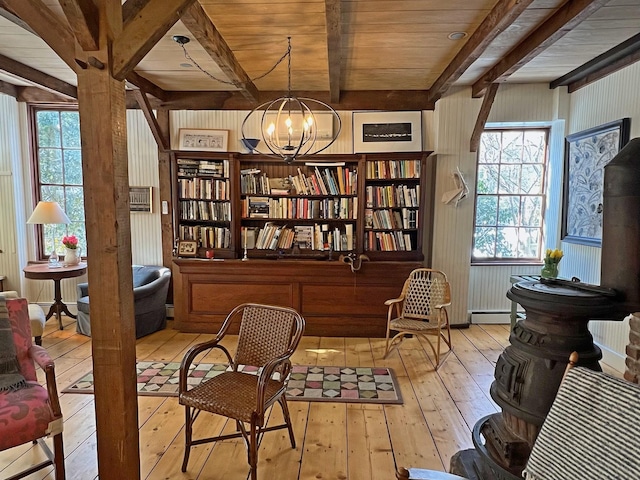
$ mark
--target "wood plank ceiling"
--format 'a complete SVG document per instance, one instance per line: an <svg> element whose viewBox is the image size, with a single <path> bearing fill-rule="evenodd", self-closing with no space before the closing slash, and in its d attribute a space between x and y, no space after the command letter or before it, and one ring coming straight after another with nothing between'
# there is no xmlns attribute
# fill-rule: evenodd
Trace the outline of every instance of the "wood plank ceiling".
<svg viewBox="0 0 640 480"><path fill-rule="evenodd" d="M375 109L429 109L450 85L472 85L475 96L482 95L490 82L551 82L640 33L640 0L339 0L201 0L195 3L138 63L128 85L137 86L161 100L175 103L181 98L199 98L194 92L220 92L224 94L201 108L246 108L288 87L286 60L265 76L285 52L289 35L292 43L291 80L293 92L305 92L339 107ZM41 39L20 24L19 18L0 1L0 82L21 88L31 85L44 85L68 96L69 90L61 92L33 73L33 68L47 77L75 87L75 74ZM29 0L51 10L63 25L69 25L58 0ZM126 15L155 0L127 0L123 11ZM185 47L191 59L186 59L182 47L172 39L179 34L192 39ZM465 32L465 37L454 41L448 37L453 32ZM210 76L196 68L199 64Z"/></svg>

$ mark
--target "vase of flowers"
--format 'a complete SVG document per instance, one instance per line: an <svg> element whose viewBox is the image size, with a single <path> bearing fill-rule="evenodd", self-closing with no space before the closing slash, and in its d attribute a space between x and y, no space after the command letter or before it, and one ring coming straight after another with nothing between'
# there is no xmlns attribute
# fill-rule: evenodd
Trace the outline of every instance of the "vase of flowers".
<svg viewBox="0 0 640 480"><path fill-rule="evenodd" d="M543 278L554 279L558 277L559 263L563 256L562 250L557 249L553 250L547 248L544 260L544 265L541 271L541 277Z"/></svg>
<svg viewBox="0 0 640 480"><path fill-rule="evenodd" d="M65 249L64 265L69 266L78 265L81 260L81 250L78 244L78 240L76 236L71 235L69 236L63 236L62 242L66 250Z"/></svg>

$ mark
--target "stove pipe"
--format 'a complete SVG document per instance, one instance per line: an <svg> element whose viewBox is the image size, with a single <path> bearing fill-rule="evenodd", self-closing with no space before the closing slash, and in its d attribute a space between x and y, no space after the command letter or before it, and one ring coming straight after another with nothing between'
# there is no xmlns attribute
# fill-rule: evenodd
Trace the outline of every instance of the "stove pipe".
<svg viewBox="0 0 640 480"><path fill-rule="evenodd" d="M640 310L640 138L634 138L604 167L603 210L601 265L601 286L614 289L619 293L621 301L615 304L616 311L621 317Z"/></svg>

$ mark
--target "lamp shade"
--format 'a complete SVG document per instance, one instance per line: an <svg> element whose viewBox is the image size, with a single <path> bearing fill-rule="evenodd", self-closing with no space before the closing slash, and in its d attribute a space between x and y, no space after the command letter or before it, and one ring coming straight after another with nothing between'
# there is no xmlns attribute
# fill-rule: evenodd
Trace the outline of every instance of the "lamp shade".
<svg viewBox="0 0 640 480"><path fill-rule="evenodd" d="M26 224L69 224L70 220L57 202L52 202L40 201L29 218Z"/></svg>

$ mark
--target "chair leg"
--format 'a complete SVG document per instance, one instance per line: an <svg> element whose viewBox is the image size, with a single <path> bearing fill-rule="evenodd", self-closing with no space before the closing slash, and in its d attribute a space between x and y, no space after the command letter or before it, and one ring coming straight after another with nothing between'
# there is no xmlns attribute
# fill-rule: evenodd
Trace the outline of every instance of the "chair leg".
<svg viewBox="0 0 640 480"><path fill-rule="evenodd" d="M185 406L185 449L183 461L181 469L182 472L186 472L188 462L189 458L192 441L192 421L190 411L190 407Z"/></svg>
<svg viewBox="0 0 640 480"><path fill-rule="evenodd" d="M251 480L257 480L257 443L256 424L254 419L252 419L250 429L250 436L248 448L249 448L249 461L251 477Z"/></svg>
<svg viewBox="0 0 640 480"><path fill-rule="evenodd" d="M61 432L53 437L54 449L54 460L55 480L65 480L66 476L65 471L65 463L63 443L63 437Z"/></svg>
<svg viewBox="0 0 640 480"><path fill-rule="evenodd" d="M283 414L284 419L288 429L292 448L296 449L296 444L289 412L288 405L286 400L285 395L282 395L279 400L278 400L282 408Z"/></svg>

